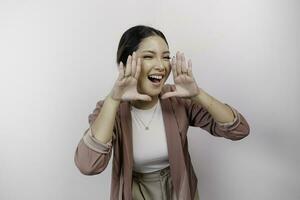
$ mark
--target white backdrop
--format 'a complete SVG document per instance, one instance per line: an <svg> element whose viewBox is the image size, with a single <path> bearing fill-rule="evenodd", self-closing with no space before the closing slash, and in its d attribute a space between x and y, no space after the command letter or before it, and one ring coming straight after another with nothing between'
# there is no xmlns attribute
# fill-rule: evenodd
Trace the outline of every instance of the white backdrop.
<svg viewBox="0 0 300 200"><path fill-rule="evenodd" d="M300 159L299 154L299 108L300 86L299 82L300 46L300 2L296 0L205 0L185 1L174 0L122 1L78 0L18 1L0 0L0 87L1 91L0 162L0 200L56 200L109 199L110 188L111 162L102 174L95 176L87 176L80 174L73 161L74 153L78 143L88 125L88 116L94 109L97 101L105 97L112 87L117 75L115 60L118 42L123 32L130 27L139 24L150 25L163 31L167 37L173 55L177 50L185 52L185 56L192 59L194 74L200 87L221 101L230 104L241 112L250 124L251 131L248 137L240 141L232 141L212 136L203 130L195 128L189 128L189 138L190 152L199 182L198 186L201 200L300 200L299 183L300 178L299 167ZM173 81L170 75L169 84Z"/></svg>

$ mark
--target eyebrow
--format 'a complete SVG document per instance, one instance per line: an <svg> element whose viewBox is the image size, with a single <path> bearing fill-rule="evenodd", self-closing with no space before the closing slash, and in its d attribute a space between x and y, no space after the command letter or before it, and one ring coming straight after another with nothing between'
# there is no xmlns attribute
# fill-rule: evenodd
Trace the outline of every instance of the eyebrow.
<svg viewBox="0 0 300 200"><path fill-rule="evenodd" d="M145 50L141 52L149 52L155 54L157 52L150 50ZM170 53L170 51L164 51L163 54L168 53Z"/></svg>

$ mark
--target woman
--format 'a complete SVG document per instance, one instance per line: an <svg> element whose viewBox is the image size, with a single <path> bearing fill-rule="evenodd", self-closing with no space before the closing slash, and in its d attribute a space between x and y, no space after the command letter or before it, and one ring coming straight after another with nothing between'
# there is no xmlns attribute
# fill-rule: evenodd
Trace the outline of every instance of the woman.
<svg viewBox="0 0 300 200"><path fill-rule="evenodd" d="M85 132L76 149L75 158L76 165L83 174L94 175L101 173L106 167L110 159L113 147L114 151L112 167L111 194L111 200L123 199L127 200L136 199L169 199L188 200L199 199L197 187L197 179L190 158L188 150L187 132L189 126L200 127L215 136L222 137L233 140L239 140L249 135L249 127L243 116L235 109L227 104L223 104L200 88L193 77L191 60L186 63L184 54L179 52L170 60L169 46L165 37L161 31L147 26L136 26L127 30L122 36L118 48L117 59L119 75L110 93L105 99L98 102L92 114L89 115L89 122L90 126ZM172 70L174 85L164 84Z"/></svg>

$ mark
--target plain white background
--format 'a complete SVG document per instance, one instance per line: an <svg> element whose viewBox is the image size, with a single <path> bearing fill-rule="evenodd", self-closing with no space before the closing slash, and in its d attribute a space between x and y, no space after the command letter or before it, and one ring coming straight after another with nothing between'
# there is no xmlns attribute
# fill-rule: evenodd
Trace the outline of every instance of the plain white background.
<svg viewBox="0 0 300 200"><path fill-rule="evenodd" d="M217 0L180 1L176 0L120 1L80 0L16 1L0 0L0 89L1 93L0 164L0 200L54 200L109 199L110 190L111 162L102 174L95 176L87 176L80 174L73 161L74 153L77 145L88 125L88 116L94 109L97 101L104 98L110 91L117 76L117 69L115 61L118 42L123 32L130 27L139 24L149 25L159 29L165 33L173 56L177 50L185 52L186 57L191 58L193 63L193 71L198 84L211 95L223 102L231 105L240 111L250 124L251 132L247 138L235 142L213 136L201 129L190 128L188 136L191 156L199 182L198 186L201 200L300 200L299 183L300 178L299 169L299 122L300 118L299 109L300 86L299 82L300 46L300 3L296 0ZM167 83L173 83L172 75Z"/></svg>

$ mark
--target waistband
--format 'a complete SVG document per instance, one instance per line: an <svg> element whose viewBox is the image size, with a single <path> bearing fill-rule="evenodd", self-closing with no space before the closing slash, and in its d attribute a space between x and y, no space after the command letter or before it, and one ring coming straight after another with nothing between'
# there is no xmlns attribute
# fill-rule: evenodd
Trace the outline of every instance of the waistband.
<svg viewBox="0 0 300 200"><path fill-rule="evenodd" d="M147 180L151 181L149 180L158 180L162 177L171 175L170 174L170 166L167 167L163 169L148 173L142 173L133 171L132 176L133 174L133 178L138 179Z"/></svg>

